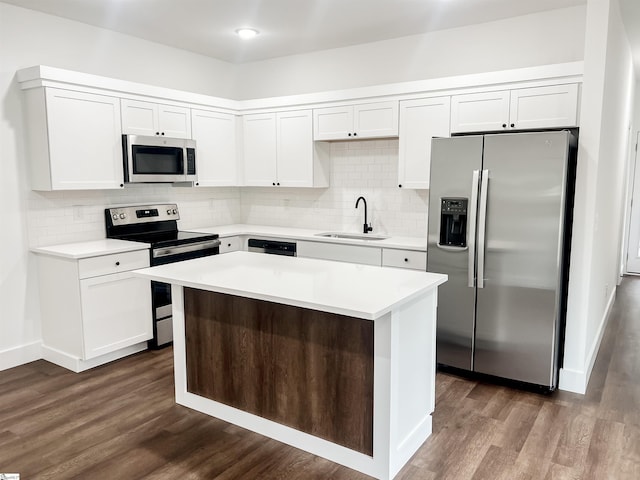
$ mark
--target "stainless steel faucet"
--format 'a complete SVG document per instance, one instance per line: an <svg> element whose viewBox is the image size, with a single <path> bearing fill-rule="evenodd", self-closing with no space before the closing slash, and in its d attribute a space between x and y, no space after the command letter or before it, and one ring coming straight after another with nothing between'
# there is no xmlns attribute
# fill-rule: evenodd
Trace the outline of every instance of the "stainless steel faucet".
<svg viewBox="0 0 640 480"><path fill-rule="evenodd" d="M367 233L372 231L373 229L371 225L371 223L367 224L367 204L365 198L361 195L356 201L355 208L358 208L359 202L362 200L364 204L364 218L363 233L367 234Z"/></svg>

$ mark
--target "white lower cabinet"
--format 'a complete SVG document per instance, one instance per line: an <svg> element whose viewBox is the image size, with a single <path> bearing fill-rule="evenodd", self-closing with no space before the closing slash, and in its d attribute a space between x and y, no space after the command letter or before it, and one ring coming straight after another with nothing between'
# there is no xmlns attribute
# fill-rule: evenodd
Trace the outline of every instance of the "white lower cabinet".
<svg viewBox="0 0 640 480"><path fill-rule="evenodd" d="M43 358L64 367L77 372L105 363L146 348L146 340L153 337L152 322L150 281L132 275L131 270L150 266L148 249L80 259L72 259L38 254L38 266L43 345Z"/></svg>
<svg viewBox="0 0 640 480"><path fill-rule="evenodd" d="M427 259L426 252L420 251L401 250L384 248L382 250L382 266L386 266L426 271L427 263Z"/></svg>
<svg viewBox="0 0 640 480"><path fill-rule="evenodd" d="M302 257L338 261L351 263L402 268L426 271L426 252L410 250L383 248L371 246L350 245L333 243L297 241L297 256Z"/></svg>
<svg viewBox="0 0 640 480"><path fill-rule="evenodd" d="M381 252L380 248L332 243L315 242L297 241L297 256L303 257L338 261L361 264L374 265L381 266Z"/></svg>

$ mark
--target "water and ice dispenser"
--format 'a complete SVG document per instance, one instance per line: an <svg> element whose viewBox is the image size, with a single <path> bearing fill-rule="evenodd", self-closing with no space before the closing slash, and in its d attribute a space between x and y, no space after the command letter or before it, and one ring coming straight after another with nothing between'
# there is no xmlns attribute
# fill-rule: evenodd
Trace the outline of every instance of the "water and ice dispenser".
<svg viewBox="0 0 640 480"><path fill-rule="evenodd" d="M458 247L466 248L467 218L468 198L442 198L441 201L440 233L439 244L443 246Z"/></svg>

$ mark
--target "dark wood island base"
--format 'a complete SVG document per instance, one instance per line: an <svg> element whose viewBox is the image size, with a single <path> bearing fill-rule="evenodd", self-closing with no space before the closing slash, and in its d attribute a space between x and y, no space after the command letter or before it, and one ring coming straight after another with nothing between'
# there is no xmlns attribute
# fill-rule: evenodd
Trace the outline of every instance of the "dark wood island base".
<svg viewBox="0 0 640 480"><path fill-rule="evenodd" d="M296 429L371 456L373 452L373 405L374 323L368 320L242 297L189 288L184 288L187 391Z"/></svg>

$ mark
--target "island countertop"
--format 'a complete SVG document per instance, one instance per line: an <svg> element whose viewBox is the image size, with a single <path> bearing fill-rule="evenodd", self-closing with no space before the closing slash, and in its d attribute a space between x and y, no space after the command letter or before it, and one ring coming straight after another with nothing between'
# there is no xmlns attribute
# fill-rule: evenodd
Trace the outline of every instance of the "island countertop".
<svg viewBox="0 0 640 480"><path fill-rule="evenodd" d="M157 281L221 293L235 295L370 320L379 318L397 307L438 286L447 280L447 275L401 269L362 265L296 257L290 257L239 251L137 270L133 272L137 275Z"/></svg>

